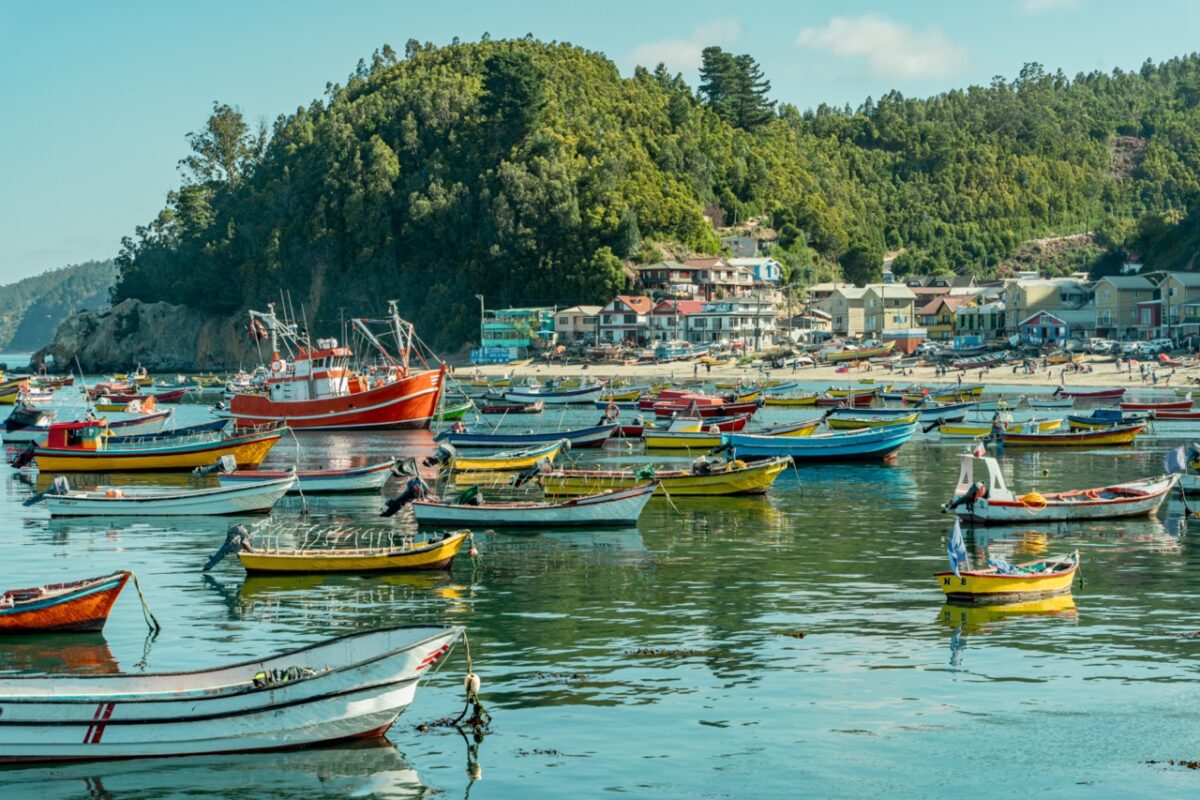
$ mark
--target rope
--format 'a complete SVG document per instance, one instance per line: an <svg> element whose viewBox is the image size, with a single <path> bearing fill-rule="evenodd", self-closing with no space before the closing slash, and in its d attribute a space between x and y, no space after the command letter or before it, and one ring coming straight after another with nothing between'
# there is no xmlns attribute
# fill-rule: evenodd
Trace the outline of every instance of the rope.
<svg viewBox="0 0 1200 800"><path fill-rule="evenodd" d="M308 507L306 498L302 490L300 481L297 475L295 482L296 488L301 500L301 514L304 515L308 513ZM295 444L296 450L296 462L299 462L301 454L301 446L298 439L295 435L294 430L290 427L286 427L291 436ZM292 470L295 471L295 466Z"/></svg>
<svg viewBox="0 0 1200 800"><path fill-rule="evenodd" d="M145 620L152 630L156 633L161 631L161 626L150 610L146 601L137 576L133 571L129 571L129 574L132 578L140 600Z"/></svg>
<svg viewBox="0 0 1200 800"><path fill-rule="evenodd" d="M676 513L681 519L685 517L674 503L667 490L664 484L660 482L658 487L662 489L663 495Z"/></svg>
<svg viewBox="0 0 1200 800"><path fill-rule="evenodd" d="M468 712L473 710L473 717L464 721L467 726L477 728L486 728L491 718L478 696L479 678L473 671L473 665L469 643L469 637L464 629L463 636L464 648L467 665L467 674L464 680L466 691L466 704L462 712L451 722L456 726L463 722Z"/></svg>

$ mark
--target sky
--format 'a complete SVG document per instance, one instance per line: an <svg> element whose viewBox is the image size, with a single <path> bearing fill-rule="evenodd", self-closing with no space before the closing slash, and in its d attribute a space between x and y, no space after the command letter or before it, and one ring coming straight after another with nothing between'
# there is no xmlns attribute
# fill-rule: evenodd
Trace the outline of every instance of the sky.
<svg viewBox="0 0 1200 800"><path fill-rule="evenodd" d="M607 0L603 2L458 0L452 4L359 0L320 3L307 0L207 0L203 3L70 0L0 0L0 284L76 262L116 255L121 238L154 218L179 180L176 163L187 153L186 133L201 128L215 100L238 106L250 120L271 120L321 96L327 82L343 82L358 62L386 42L401 52L407 39L444 44L456 36L465 41L525 36L568 42L608 55L627 76L636 65L664 63L695 86L701 48L711 44L756 57L773 85L773 98L806 109L822 103L853 106L893 89L918 97L1018 73L1023 62L1036 61L1069 74L1136 68L1148 58L1159 61L1197 49L1200 6L1195 0L1049 0L812 2Z"/></svg>

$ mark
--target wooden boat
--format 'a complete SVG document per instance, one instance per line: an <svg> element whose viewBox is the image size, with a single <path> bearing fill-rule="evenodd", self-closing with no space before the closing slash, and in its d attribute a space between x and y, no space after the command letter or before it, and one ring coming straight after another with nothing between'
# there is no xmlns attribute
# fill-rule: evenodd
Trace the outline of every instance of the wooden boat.
<svg viewBox="0 0 1200 800"><path fill-rule="evenodd" d="M1177 421L1200 420L1200 410L1189 410L1187 411L1154 411L1154 419L1157 421L1168 421L1173 420Z"/></svg>
<svg viewBox="0 0 1200 800"><path fill-rule="evenodd" d="M750 494L763 494L790 463L787 459L780 458L748 463L733 461L721 468L707 470L556 470L543 476L543 488L546 496L580 496L607 490L629 489L652 480L657 482L656 494L708 496Z"/></svg>
<svg viewBox="0 0 1200 800"><path fill-rule="evenodd" d="M295 470L291 471L253 469L218 473L217 478L221 485L233 486L282 478L289 474L295 475L296 483L288 489L288 494L317 494L377 492L385 485L393 473L395 460L360 467L340 469Z"/></svg>
<svg viewBox="0 0 1200 800"><path fill-rule="evenodd" d="M915 410L904 416L876 416L868 415L860 416L840 415L827 418L826 423L830 429L842 429L855 430L865 428L871 428L911 424L917 421L918 414Z"/></svg>
<svg viewBox="0 0 1200 800"><path fill-rule="evenodd" d="M1026 447L1086 447L1110 445L1127 445L1132 443L1138 434L1145 430L1146 424L1112 426L1097 430L1036 433L1003 433L1001 439L1005 446Z"/></svg>
<svg viewBox="0 0 1200 800"><path fill-rule="evenodd" d="M413 501L412 508L419 525L470 525L496 527L571 527L634 526L656 488L653 482L625 489L581 496L563 502L483 502L477 505L457 504L445 500L423 499Z"/></svg>
<svg viewBox="0 0 1200 800"><path fill-rule="evenodd" d="M119 444L128 444L141 442L192 441L216 441L223 437L230 425L230 419L219 419L193 425L159 431L160 432L113 435L113 422L109 423L109 434L106 439L110 445Z"/></svg>
<svg viewBox="0 0 1200 800"><path fill-rule="evenodd" d="M18 402L5 421L3 436L4 443L28 443L44 436L56 417L56 411L43 409L32 405Z"/></svg>
<svg viewBox="0 0 1200 800"><path fill-rule="evenodd" d="M642 436L646 449L709 449L720 446L725 432L720 430L713 432L709 430L695 431L683 431L648 429L643 432ZM783 436L807 436L812 434L821 423L820 418L777 426L759 431L760 435Z"/></svg>
<svg viewBox="0 0 1200 800"><path fill-rule="evenodd" d="M1101 409L1097 408L1089 415L1071 415L1067 417L1068 425L1071 430L1102 430L1117 426L1146 423L1160 412L1141 412L1125 411L1121 409Z"/></svg>
<svg viewBox="0 0 1200 800"><path fill-rule="evenodd" d="M828 419L841 417L862 418L866 417L899 419L907 417L914 413L914 409L908 408L835 408L825 413Z"/></svg>
<svg viewBox="0 0 1200 800"><path fill-rule="evenodd" d="M462 455L456 452L451 456L449 466L455 471L515 471L529 468L543 460L553 462L566 443L565 439L517 451L504 452L485 456Z"/></svg>
<svg viewBox="0 0 1200 800"><path fill-rule="evenodd" d="M399 545L367 547L308 547L297 549L285 549L272 546L254 546L252 531L241 525L230 527L225 543L205 564L204 571L208 571L229 553L235 553L247 574L346 573L382 572L449 569L465 542L471 539L471 531L456 531L417 542L406 536Z"/></svg>
<svg viewBox="0 0 1200 800"><path fill-rule="evenodd" d="M540 401L548 405L558 405L582 403L590 403L599 398L604 389L602 383L578 388L558 390L533 388L521 389L510 388L502 394L506 401L517 403L532 403Z"/></svg>
<svg viewBox="0 0 1200 800"><path fill-rule="evenodd" d="M1030 398L1026 401L1030 408L1039 409L1055 409L1072 408L1074 405L1074 399L1040 399Z"/></svg>
<svg viewBox="0 0 1200 800"><path fill-rule="evenodd" d="M934 573L948 601L955 603L992 604L1021 602L1070 593L1079 562L1078 551L1073 554L1010 566L1011 571L1005 572L994 566L977 569L960 569L957 576L952 570Z"/></svg>
<svg viewBox="0 0 1200 800"><path fill-rule="evenodd" d="M833 363L867 359L884 356L890 353L895 345L895 341L890 341L880 346L853 350L847 349L834 352L828 352L821 354L825 361Z"/></svg>
<svg viewBox="0 0 1200 800"><path fill-rule="evenodd" d="M491 403L484 405L480 408L480 413L485 414L499 414L503 415L512 414L534 414L541 413L544 409L544 402L540 400L532 403L513 403L505 402Z"/></svg>
<svg viewBox="0 0 1200 800"><path fill-rule="evenodd" d="M460 403L448 405L442 408L438 414L438 416L441 420L452 421L463 419L466 415L475 406L472 401L468 400Z"/></svg>
<svg viewBox="0 0 1200 800"><path fill-rule="evenodd" d="M1158 402L1120 402L1119 409L1126 410L1165 411L1187 411L1192 409L1193 402L1190 398L1180 401Z"/></svg>
<svg viewBox="0 0 1200 800"><path fill-rule="evenodd" d="M208 516L268 513L293 485L296 478L289 473L283 477L242 483L237 485L192 489L142 487L114 487L100 486L93 490L50 491L44 494L51 517L88 516Z"/></svg>
<svg viewBox="0 0 1200 800"><path fill-rule="evenodd" d="M28 389L29 381L27 378L22 377L0 380L0 404L13 405L17 402L20 394Z"/></svg>
<svg viewBox="0 0 1200 800"><path fill-rule="evenodd" d="M995 432L991 422L954 422L942 421L935 430L944 438L958 438L975 439L990 436ZM1032 419L1007 424L1003 429L1015 433L1044 432L1058 430L1064 421L1060 418L1048 418L1046 419Z"/></svg>
<svg viewBox="0 0 1200 800"><path fill-rule="evenodd" d="M1123 396L1125 392L1125 388L1090 390L1078 390L1074 389L1068 390L1060 386L1053 394L1061 398L1084 399L1106 399L1119 398Z"/></svg>
<svg viewBox="0 0 1200 800"><path fill-rule="evenodd" d="M880 460L891 458L916 433L917 425L913 423L905 425L890 425L885 427L833 432L803 437L775 437L750 434L726 434L722 442L731 445L737 457L774 457L787 456L797 461Z"/></svg>
<svg viewBox="0 0 1200 800"><path fill-rule="evenodd" d="M1178 475L1168 475L1132 481L1107 487L1048 493L1034 491L1018 496L1008 489L996 459L989 457L977 458L964 453L960 458L960 472L953 499L942 508L972 522L988 524L1104 519L1155 514L1178 479Z"/></svg>
<svg viewBox="0 0 1200 800"><path fill-rule="evenodd" d="M290 320L277 318L272 306L265 312L251 311L251 330L255 338L269 337L273 356L262 394L254 391L252 386L237 387L229 400L229 415L239 427L284 423L295 430L428 428L436 416L445 382L445 366L430 369L417 349L413 325L400 318L395 302L389 302L389 316L382 320L352 319L353 326L381 352L387 366L362 376L349 369L352 351L333 340L312 340ZM371 326L386 325L388 341L395 343L395 352L386 351ZM409 361L415 356L425 368L419 369ZM280 355L280 347L291 351L290 357Z"/></svg>
<svg viewBox="0 0 1200 800"><path fill-rule="evenodd" d="M657 427L654 422L620 426L619 435L634 438L642 438L647 435L655 435L662 432L683 433L710 433L715 427L718 432L730 432L743 430L751 417L748 413L727 417L705 418L694 418L678 417L672 418L666 427Z"/></svg>
<svg viewBox="0 0 1200 800"><path fill-rule="evenodd" d="M435 441L445 441L457 447L495 447L518 448L546 444L564 439L568 440L573 448L601 446L619 427L615 424L606 424L576 430L520 433L491 433L467 431L444 431L435 436Z"/></svg>
<svg viewBox="0 0 1200 800"><path fill-rule="evenodd" d="M0 634L101 631L113 605L132 573L124 570L106 576L31 588L7 590L0 597Z"/></svg>
<svg viewBox="0 0 1200 800"><path fill-rule="evenodd" d="M637 401L642 394L649 391L650 386L636 386L623 388L619 390L612 390L603 392L596 402L598 403L617 402L628 402Z"/></svg>
<svg viewBox="0 0 1200 800"><path fill-rule="evenodd" d="M765 395L763 401L765 406L788 407L794 407L815 406L818 397L816 393L789 396L769 394Z"/></svg>
<svg viewBox="0 0 1200 800"><path fill-rule="evenodd" d="M45 444L32 443L12 464L19 467L34 459L42 472L84 472L99 473L128 471L187 470L211 465L224 455L232 455L239 467L257 467L281 437L283 429L276 427L241 433L213 442L170 444L139 443L109 445L102 435L105 428L103 421L52 423Z"/></svg>
<svg viewBox="0 0 1200 800"><path fill-rule="evenodd" d="M819 406L864 406L869 405L875 400L879 393L879 388L854 391L852 394L833 395L828 393L816 397L815 404Z"/></svg>
<svg viewBox="0 0 1200 800"><path fill-rule="evenodd" d="M694 402L680 402L667 401L654 404L653 409L656 416L662 418L668 418L676 415L710 417L725 417L755 413L759 406L757 402L725 402L717 404L698 404Z"/></svg>
<svg viewBox="0 0 1200 800"><path fill-rule="evenodd" d="M343 740L381 736L412 701L420 679L444 658L462 634L462 628L447 626L402 626L358 632L288 652L229 666L173 673L17 675L0 678L0 762L44 762L245 752L290 749Z"/></svg>

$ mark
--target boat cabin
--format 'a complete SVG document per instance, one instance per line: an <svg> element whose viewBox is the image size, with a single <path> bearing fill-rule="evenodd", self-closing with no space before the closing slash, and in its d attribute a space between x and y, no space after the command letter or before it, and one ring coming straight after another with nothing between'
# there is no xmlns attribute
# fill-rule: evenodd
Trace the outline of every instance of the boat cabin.
<svg viewBox="0 0 1200 800"><path fill-rule="evenodd" d="M986 498L1004 501L1010 501L1015 498L1006 485L997 461L992 457L976 457L969 453L960 456L960 474L954 494L956 498L965 495L973 484L981 481L986 488Z"/></svg>
<svg viewBox="0 0 1200 800"><path fill-rule="evenodd" d="M107 428L107 423L105 419L53 423L50 427L47 436L46 447L56 449L99 450L102 446L102 435Z"/></svg>
<svg viewBox="0 0 1200 800"><path fill-rule="evenodd" d="M301 348L291 362L277 356L271 362L269 376L266 381L270 399L277 402L289 402L311 400L347 395L364 389L360 380L351 374L348 365L352 352L349 348L339 345L335 339L322 339L317 341L317 348L312 350Z"/></svg>

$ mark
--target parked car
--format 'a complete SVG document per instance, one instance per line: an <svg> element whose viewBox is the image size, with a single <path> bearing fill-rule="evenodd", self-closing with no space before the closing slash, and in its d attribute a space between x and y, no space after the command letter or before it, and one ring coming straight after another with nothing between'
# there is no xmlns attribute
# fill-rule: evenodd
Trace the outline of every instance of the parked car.
<svg viewBox="0 0 1200 800"><path fill-rule="evenodd" d="M1120 345L1120 353L1127 356L1138 354L1140 349L1146 342L1134 341L1126 342Z"/></svg>

